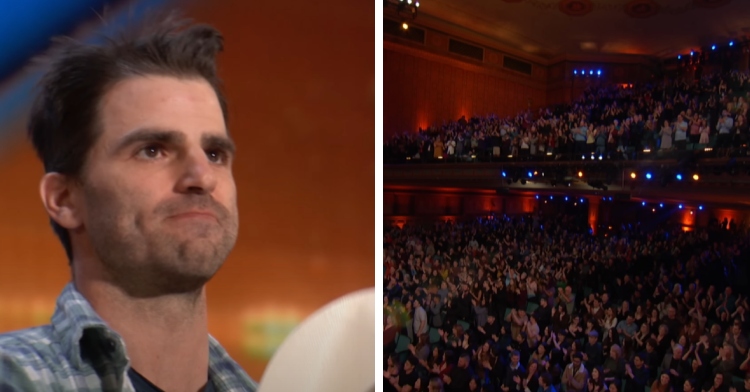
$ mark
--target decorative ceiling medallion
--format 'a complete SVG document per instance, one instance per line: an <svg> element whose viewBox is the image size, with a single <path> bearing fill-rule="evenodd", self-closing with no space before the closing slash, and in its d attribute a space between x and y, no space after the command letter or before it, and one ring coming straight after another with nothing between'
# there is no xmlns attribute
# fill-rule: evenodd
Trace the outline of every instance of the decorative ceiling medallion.
<svg viewBox="0 0 750 392"><path fill-rule="evenodd" d="M696 6L704 8L716 8L729 4L731 0L693 0L693 4Z"/></svg>
<svg viewBox="0 0 750 392"><path fill-rule="evenodd" d="M658 14L660 10L660 6L653 0L632 0L625 4L624 12L631 17L636 18L647 18L652 16ZM711 0L705 0L708 1L713 1Z"/></svg>
<svg viewBox="0 0 750 392"><path fill-rule="evenodd" d="M593 3L589 0L561 0L559 3L559 10L564 13L570 16L581 16L585 15L589 13L593 10Z"/></svg>

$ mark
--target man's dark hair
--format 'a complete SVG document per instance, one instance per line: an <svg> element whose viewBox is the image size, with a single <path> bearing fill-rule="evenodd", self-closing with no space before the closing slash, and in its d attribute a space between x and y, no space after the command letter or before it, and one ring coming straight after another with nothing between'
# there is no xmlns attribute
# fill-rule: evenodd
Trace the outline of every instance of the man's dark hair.
<svg viewBox="0 0 750 392"><path fill-rule="evenodd" d="M54 47L46 65L50 68L40 81L30 115L28 134L39 157L43 162L45 173L56 172L67 176L70 180L82 183L89 152L103 130L99 117L99 105L102 98L113 85L128 78L140 76L166 76L184 79L202 79L208 82L216 93L226 122L228 115L227 105L216 70L216 56L223 48L223 38L217 29L207 25L191 25L190 20L180 19L175 13L153 18L134 29L115 38L106 38L102 45L88 45L65 36L53 39ZM62 243L71 264L73 256L71 240L67 230L51 220L52 228Z"/></svg>
<svg viewBox="0 0 750 392"><path fill-rule="evenodd" d="M417 366L419 363L419 361L416 356L412 355L410 355L404 360L404 364L408 362L410 364L413 366Z"/></svg>
<svg viewBox="0 0 750 392"><path fill-rule="evenodd" d="M542 383L545 387L550 387L548 386L552 385L552 375L548 372L546 372L540 375Z"/></svg>

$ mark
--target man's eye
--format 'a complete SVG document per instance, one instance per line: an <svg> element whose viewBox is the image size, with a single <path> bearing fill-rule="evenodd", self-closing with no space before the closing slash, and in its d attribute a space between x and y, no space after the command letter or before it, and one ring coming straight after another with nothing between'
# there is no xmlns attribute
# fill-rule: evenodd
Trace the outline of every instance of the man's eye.
<svg viewBox="0 0 750 392"><path fill-rule="evenodd" d="M210 161L216 163L223 164L227 162L228 155L225 151L218 149L216 150L208 150L206 151L206 155Z"/></svg>
<svg viewBox="0 0 750 392"><path fill-rule="evenodd" d="M138 151L138 156L142 158L152 159L157 158L164 154L164 150L163 147L156 145L151 145L145 147Z"/></svg>

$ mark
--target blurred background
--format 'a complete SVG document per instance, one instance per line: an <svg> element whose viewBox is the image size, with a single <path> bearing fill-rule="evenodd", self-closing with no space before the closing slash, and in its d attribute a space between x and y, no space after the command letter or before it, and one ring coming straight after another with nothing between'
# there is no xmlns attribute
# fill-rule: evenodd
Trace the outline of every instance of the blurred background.
<svg viewBox="0 0 750 392"><path fill-rule="evenodd" d="M125 0L29 0L21 2L4 2L0 20L0 171L3 180L0 206L0 333L48 323L58 294L71 277L63 249L51 230L36 189L44 171L25 136L26 118L34 86L42 70L29 66L31 58L47 51L51 36L63 34L94 43L100 34L122 29L149 12L165 8L178 8L197 21L214 25L225 35L225 52L219 56L219 67L230 105L230 128L238 146L238 158L234 170L238 189L241 227L238 244L221 271L208 286L209 330L254 379L259 379L271 354L292 328L318 308L347 293L374 285L374 9L369 2L338 2L334 5L302 1L289 2Z"/></svg>

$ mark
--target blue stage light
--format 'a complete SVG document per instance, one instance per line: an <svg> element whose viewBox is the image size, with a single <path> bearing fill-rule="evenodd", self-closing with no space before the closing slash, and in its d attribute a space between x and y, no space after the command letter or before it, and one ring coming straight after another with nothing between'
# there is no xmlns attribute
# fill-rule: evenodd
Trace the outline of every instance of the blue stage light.
<svg viewBox="0 0 750 392"><path fill-rule="evenodd" d="M676 179L681 181L683 178L681 174L677 174L676 177Z"/></svg>
<svg viewBox="0 0 750 392"><path fill-rule="evenodd" d="M699 210L703 210L703 206L699 206Z"/></svg>
<svg viewBox="0 0 750 392"><path fill-rule="evenodd" d="M646 178L650 180L651 178L652 180L652 174L647 172L646 174Z"/></svg>
<svg viewBox="0 0 750 392"><path fill-rule="evenodd" d="M644 200L642 203L642 206L645 206L646 204L646 203Z"/></svg>
<svg viewBox="0 0 750 392"><path fill-rule="evenodd" d="M716 45L712 45L711 49L714 50L716 49Z"/></svg>
<svg viewBox="0 0 750 392"><path fill-rule="evenodd" d="M734 42L732 41L730 41L729 44L730 47L733 46Z"/></svg>
<svg viewBox="0 0 750 392"><path fill-rule="evenodd" d="M679 61L681 59L681 55L678 55L677 58Z"/></svg>
<svg viewBox="0 0 750 392"><path fill-rule="evenodd" d="M505 177L503 178L507 177L507 173L504 171L501 172L502 177Z"/></svg>
<svg viewBox="0 0 750 392"><path fill-rule="evenodd" d="M679 209L683 209L683 205L681 204L679 204Z"/></svg>
<svg viewBox="0 0 750 392"><path fill-rule="evenodd" d="M533 172L530 171L527 173L529 178L532 178L533 176Z"/></svg>
<svg viewBox="0 0 750 392"><path fill-rule="evenodd" d="M663 203L661 203L659 204L660 208L663 208L664 207Z"/></svg>

